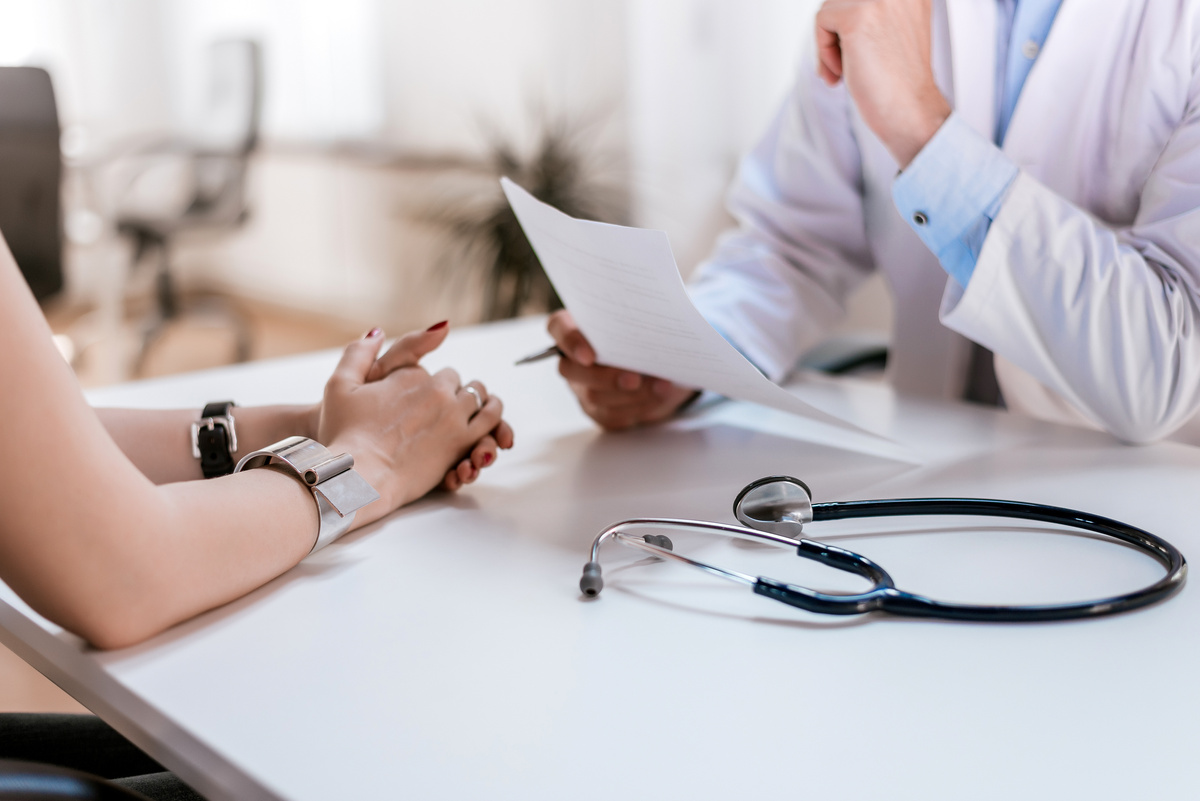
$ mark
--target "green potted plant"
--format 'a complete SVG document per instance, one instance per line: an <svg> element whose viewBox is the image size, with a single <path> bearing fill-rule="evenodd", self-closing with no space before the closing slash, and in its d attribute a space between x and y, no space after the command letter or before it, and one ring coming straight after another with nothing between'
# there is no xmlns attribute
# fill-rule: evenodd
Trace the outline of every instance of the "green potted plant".
<svg viewBox="0 0 1200 801"><path fill-rule="evenodd" d="M597 126L560 117L542 124L535 147L525 156L507 138L494 135L482 171L492 179L491 187L454 191L448 199L429 205L415 217L444 231L446 246L436 274L452 270L482 280L482 319L491 321L562 308L561 302L550 283L499 186L499 178L505 175L539 199L576 218L623 224L627 222L629 201L622 168L617 160L597 145Z"/></svg>

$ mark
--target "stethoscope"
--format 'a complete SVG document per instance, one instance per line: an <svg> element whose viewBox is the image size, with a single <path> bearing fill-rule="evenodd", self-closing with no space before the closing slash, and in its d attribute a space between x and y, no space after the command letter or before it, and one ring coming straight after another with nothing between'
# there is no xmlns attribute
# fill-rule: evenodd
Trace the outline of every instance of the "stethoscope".
<svg viewBox="0 0 1200 801"><path fill-rule="evenodd" d="M598 557L602 545L611 539L647 551L660 558L680 562L725 579L750 586L755 593L814 613L847 615L876 611L905 616L993 622L1031 622L1103 616L1128 611L1163 600L1183 589L1188 569L1182 553L1162 538L1116 520L1070 509L1015 501L962 498L920 498L812 503L810 490L802 481L784 475L758 479L741 490L734 503L734 515L743 526L692 520L657 518L630 519L610 526L596 537L579 585L585 596L596 597L604 586ZM891 576L881 567L861 554L800 537L805 523L842 519L918 515L964 515L1023 519L1060 525L1110 537L1149 554L1167 570L1164 578L1135 592L1092 601L1041 605L979 605L943 602L897 589ZM858 594L834 594L715 566L674 552L671 540L662 534L632 534L627 529L701 530L795 548L798 556L867 578L874 587Z"/></svg>

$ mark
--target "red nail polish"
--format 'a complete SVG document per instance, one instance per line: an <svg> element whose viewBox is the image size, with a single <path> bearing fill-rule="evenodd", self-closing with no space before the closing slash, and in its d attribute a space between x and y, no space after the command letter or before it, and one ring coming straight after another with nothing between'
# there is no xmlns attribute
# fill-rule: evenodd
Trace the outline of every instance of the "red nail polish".
<svg viewBox="0 0 1200 801"><path fill-rule="evenodd" d="M491 453L485 453L482 459L484 467L490 465L494 458Z"/></svg>
<svg viewBox="0 0 1200 801"><path fill-rule="evenodd" d="M363 339L371 339L376 337L382 333L382 329L378 327L374 327L368 332L364 335Z"/></svg>
<svg viewBox="0 0 1200 801"><path fill-rule="evenodd" d="M440 330L448 325L448 320L444 320L429 327L426 331L428 332L432 332Z"/></svg>

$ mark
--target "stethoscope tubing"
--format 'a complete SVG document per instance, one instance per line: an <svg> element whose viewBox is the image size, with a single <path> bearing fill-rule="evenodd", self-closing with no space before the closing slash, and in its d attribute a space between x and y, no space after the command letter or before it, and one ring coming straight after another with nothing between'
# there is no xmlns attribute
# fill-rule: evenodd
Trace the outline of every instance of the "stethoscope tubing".
<svg viewBox="0 0 1200 801"><path fill-rule="evenodd" d="M1168 571L1159 581L1137 591L1097 600L1073 603L1017 606L964 604L939 601L888 587L879 587L861 596L867 611L876 610L902 616L998 622L1028 622L1075 619L1120 613L1162 601L1181 590L1186 580L1187 564L1181 552L1167 541L1144 530L1110 518L1067 508L1016 501L967 498L911 498L813 503L813 521L894 516L976 516L1031 520L1083 530L1117 539L1155 558ZM779 595L778 583L768 581L762 591L756 585L755 592L790 603ZM816 595L846 601L851 597Z"/></svg>

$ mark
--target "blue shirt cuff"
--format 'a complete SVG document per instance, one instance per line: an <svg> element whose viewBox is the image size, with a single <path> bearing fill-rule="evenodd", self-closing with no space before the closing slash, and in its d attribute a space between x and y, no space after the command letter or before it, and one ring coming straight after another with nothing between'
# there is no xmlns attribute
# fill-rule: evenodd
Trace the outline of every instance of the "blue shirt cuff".
<svg viewBox="0 0 1200 801"><path fill-rule="evenodd" d="M991 222L999 211L1005 193L1019 172L1016 165L993 144L972 129L953 113L908 166L895 180L892 188L893 200L900 213L930 250L938 257L943 269L964 288L969 282Z"/></svg>

